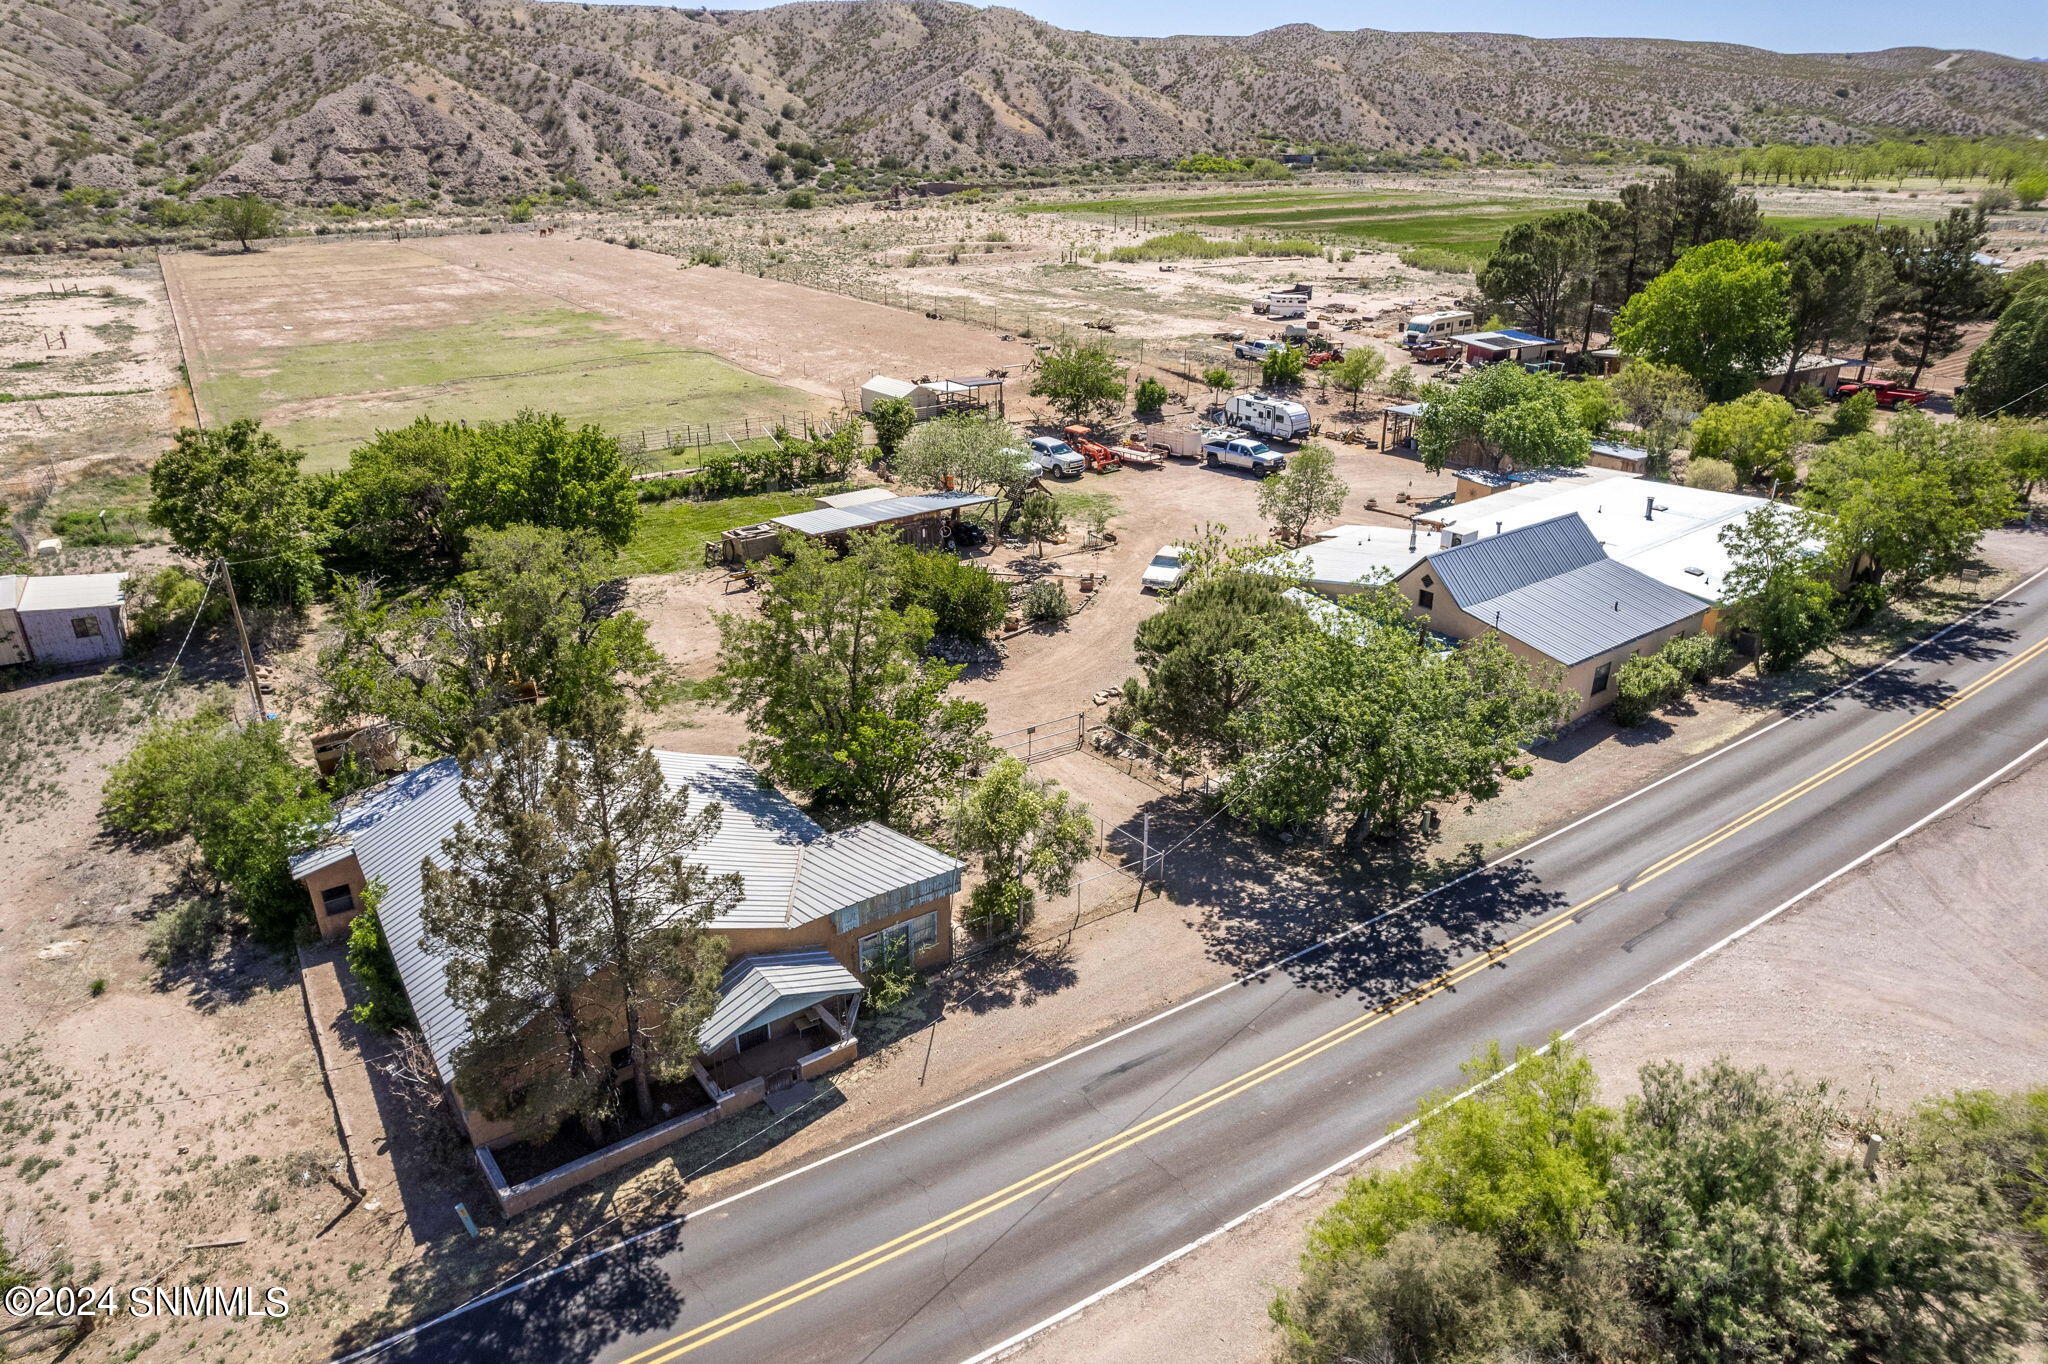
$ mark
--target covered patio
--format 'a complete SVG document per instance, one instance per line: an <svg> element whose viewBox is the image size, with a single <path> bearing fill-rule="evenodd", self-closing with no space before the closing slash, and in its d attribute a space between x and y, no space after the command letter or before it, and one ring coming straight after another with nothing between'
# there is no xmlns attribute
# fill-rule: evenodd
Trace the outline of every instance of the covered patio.
<svg viewBox="0 0 2048 1364"><path fill-rule="evenodd" d="M852 1030L865 986L827 951L812 950L745 958L730 967L721 983L721 1003L698 1034L702 1053L695 1070L715 1100L754 1081L764 1081L770 1089L830 1071L852 1060L857 1047Z"/></svg>

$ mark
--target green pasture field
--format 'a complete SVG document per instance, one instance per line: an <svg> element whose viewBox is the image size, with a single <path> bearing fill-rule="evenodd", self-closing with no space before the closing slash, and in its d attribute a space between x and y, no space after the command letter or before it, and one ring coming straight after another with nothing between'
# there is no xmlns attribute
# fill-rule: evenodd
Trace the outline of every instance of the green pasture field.
<svg viewBox="0 0 2048 1364"><path fill-rule="evenodd" d="M594 423L618 435L779 412L796 417L815 406L810 397L734 367L716 356L621 335L600 314L553 309L507 313L447 326L405 329L361 340L263 348L228 357L199 387L199 400L211 421L249 417L265 421L289 445L307 452L307 472L340 468L351 450L381 429L403 425L422 415L451 420L502 420L527 407L559 412L575 423Z"/></svg>
<svg viewBox="0 0 2048 1364"><path fill-rule="evenodd" d="M1225 229L1238 234L1285 237L1311 235L1363 243L1377 242L1400 248L1429 247L1454 253L1477 265L1484 262L1503 233L1513 225L1577 206L1577 201L1543 204L1525 199L1491 200L1413 192L1306 191L1296 192L1263 190L1236 194L1224 192L1202 195L1069 201L1032 205L1033 211L1076 213L1135 213L1204 230ZM1868 217L1767 215L1763 221L1789 235L1870 221Z"/></svg>

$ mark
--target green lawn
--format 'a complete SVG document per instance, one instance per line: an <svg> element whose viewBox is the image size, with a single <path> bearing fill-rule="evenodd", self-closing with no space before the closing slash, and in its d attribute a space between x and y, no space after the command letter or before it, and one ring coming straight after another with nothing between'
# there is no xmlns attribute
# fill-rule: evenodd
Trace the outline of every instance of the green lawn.
<svg viewBox="0 0 2048 1364"><path fill-rule="evenodd" d="M669 572L704 566L702 545L727 530L816 507L815 496L812 492L777 492L693 502L684 500L642 505L635 535L622 555L630 572Z"/></svg>
<svg viewBox="0 0 2048 1364"><path fill-rule="evenodd" d="M464 420L503 419L526 407L546 408L622 435L776 412L800 414L814 405L808 396L735 368L712 354L670 347L619 334L598 314L559 309L511 313L470 323L397 331L367 340L266 348L239 356L200 385L199 396L209 418L217 422L247 416L268 421L287 443L308 452L307 471L339 468L353 448L378 430L404 424L421 415Z"/></svg>

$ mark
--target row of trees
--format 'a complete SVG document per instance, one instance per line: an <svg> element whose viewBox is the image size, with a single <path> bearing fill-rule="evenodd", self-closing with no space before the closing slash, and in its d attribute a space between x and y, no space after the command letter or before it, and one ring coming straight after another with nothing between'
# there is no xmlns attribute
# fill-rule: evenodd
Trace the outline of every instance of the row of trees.
<svg viewBox="0 0 2048 1364"><path fill-rule="evenodd" d="M639 515L629 473L614 439L595 426L572 427L560 415L528 411L504 422L451 423L422 418L405 427L381 432L353 453L344 472L308 477L299 472L304 456L247 418L207 430L184 428L151 470L151 520L167 530L177 548L200 562L224 559L237 566L237 584L253 604L299 608L308 604L331 568L364 570L407 579L433 575L455 564L473 535L519 524L582 534L613 550L629 541Z"/></svg>
<svg viewBox="0 0 2048 1364"><path fill-rule="evenodd" d="M1468 1081L1492 1084L1461 1103L1441 1094L1424 1101L1408 1165L1355 1180L1310 1231L1298 1286L1271 1303L1280 1362L1305 1364L1345 1360L1494 1361L1558 1359L1680 1364L1880 1359L1901 1364L2009 1360L2029 1335L2040 1304L2026 1257L2041 1255L2038 1172L2048 1143L2041 1096L1956 1095L1889 1122L1881 1175L1872 1180L1837 1139L1852 1121L1828 1087L1718 1061L1693 1071L1665 1062L1641 1070L1638 1095L1619 1110L1599 1102L1596 1076L1582 1054L1559 1040L1545 1052L1486 1050L1465 1067Z"/></svg>
<svg viewBox="0 0 2048 1364"><path fill-rule="evenodd" d="M1722 171L1686 163L1668 177L1625 187L1619 198L1510 227L1477 279L1486 302L1537 333L1589 341L1607 314L1614 343L1629 354L1682 369L1713 400L1733 398L1794 358L1828 348L1843 348L1868 363L1886 355L1916 382L1928 366L1960 347L1962 323L1993 313L2004 297L1998 278L1975 258L1986 242L1983 212L1958 208L1930 227L1854 225L1777 240L1750 195L1740 193Z"/></svg>

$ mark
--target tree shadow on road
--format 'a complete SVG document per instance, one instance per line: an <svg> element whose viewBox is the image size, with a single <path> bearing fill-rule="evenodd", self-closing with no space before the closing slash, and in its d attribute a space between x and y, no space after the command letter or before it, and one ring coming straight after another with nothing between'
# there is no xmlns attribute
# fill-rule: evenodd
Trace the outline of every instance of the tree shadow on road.
<svg viewBox="0 0 2048 1364"><path fill-rule="evenodd" d="M573 1364L591 1360L624 1338L671 1329L687 1305L660 1260L680 1248L688 1232L671 1220L638 1241L580 1263L566 1256L572 1266L528 1288L431 1327L377 1355L380 1360L490 1360L497 1364ZM541 1270L557 1260L538 1262L522 1252L534 1243L525 1237L500 1236L482 1244L463 1238L444 1238L400 1273L385 1311L347 1330L333 1342L338 1354L365 1347L383 1336L490 1291L498 1282L527 1268ZM544 1208L529 1217L573 1223L579 1213L559 1204L553 1219ZM591 1247L648 1230L624 1222Z"/></svg>
<svg viewBox="0 0 2048 1364"><path fill-rule="evenodd" d="M1563 906L1566 898L1537 884L1533 868L1518 859L1487 867L1479 843L1437 853L1414 843L1374 845L1362 850L1268 838L1221 818L1210 820L1211 808L1193 796L1161 797L1138 812L1152 815L1152 847L1170 850L1155 876L1176 902L1201 907L1189 921L1214 961L1239 974L1271 966L1312 989L1382 998L1401 993L1440 974L1466 955L1499 941L1519 922Z"/></svg>

